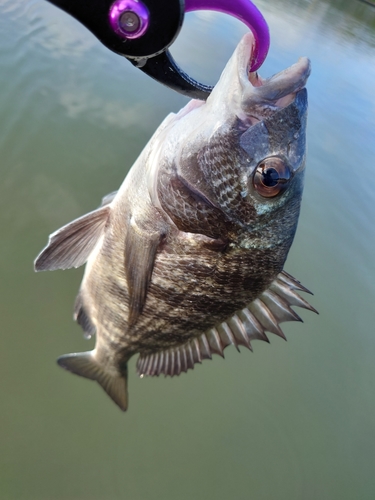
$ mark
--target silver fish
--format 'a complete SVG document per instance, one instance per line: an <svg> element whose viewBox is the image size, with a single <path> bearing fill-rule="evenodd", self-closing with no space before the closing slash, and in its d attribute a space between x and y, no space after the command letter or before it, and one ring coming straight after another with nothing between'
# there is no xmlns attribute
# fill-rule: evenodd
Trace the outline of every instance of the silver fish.
<svg viewBox="0 0 375 500"><path fill-rule="evenodd" d="M255 339L268 341L265 330L285 338L278 323L301 319L290 306L298 306L315 311L296 291L309 291L284 271L283 267L295 233L299 215L305 164L305 137L307 106L306 82L310 72L310 62L304 57L288 69L266 80L248 70L253 55L254 38L248 33L240 42L207 102L192 100L178 114L170 114L159 127L129 172L118 192L106 196L98 209L68 224L51 235L48 244L35 261L35 271L73 268L87 263L75 308L75 318L89 337L96 334L96 345L93 351L64 355L57 360L60 366L78 375L97 381L122 410L127 410L127 361L138 352L137 372L141 375L177 375L214 354L222 355L227 345L244 346L252 350L251 341Z"/></svg>

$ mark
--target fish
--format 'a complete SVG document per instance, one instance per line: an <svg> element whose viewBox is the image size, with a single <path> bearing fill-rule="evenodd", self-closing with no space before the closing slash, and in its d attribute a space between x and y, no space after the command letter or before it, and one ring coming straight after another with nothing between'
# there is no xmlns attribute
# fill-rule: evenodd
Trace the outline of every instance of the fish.
<svg viewBox="0 0 375 500"><path fill-rule="evenodd" d="M75 268L87 264L75 304L74 318L83 329L86 337L96 336L95 349L86 352L63 355L57 361L61 367L75 374L97 381L123 412L128 408L127 365L131 356L138 355L137 372L140 376L176 376L215 354L222 356L228 345L252 349L253 340L269 341L266 331L285 338L279 324L284 321L302 321L292 305L317 312L298 292L310 292L283 268L296 231L300 211L306 158L307 80L310 73L310 62L305 56L289 68L267 79L249 71L255 51L254 36L249 32L240 41L207 101L192 100L177 113L169 114L155 132L129 171L119 190L104 197L99 208L73 221L50 235L48 243L35 260L35 271Z"/></svg>

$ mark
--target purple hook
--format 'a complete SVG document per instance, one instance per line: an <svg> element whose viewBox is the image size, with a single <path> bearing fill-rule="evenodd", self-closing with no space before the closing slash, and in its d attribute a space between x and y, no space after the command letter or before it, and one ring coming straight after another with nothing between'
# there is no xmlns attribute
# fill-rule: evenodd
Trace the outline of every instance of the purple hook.
<svg viewBox="0 0 375 500"><path fill-rule="evenodd" d="M147 30L149 23L149 12L146 6L140 0L117 0L110 7L109 16L109 20L112 30L124 39L136 39L142 36Z"/></svg>
<svg viewBox="0 0 375 500"><path fill-rule="evenodd" d="M270 38L268 26L264 18L256 6L249 0L185 0L185 12L204 10L216 11L228 14L238 19L247 25L254 35L256 47L255 48L253 62L251 68L252 72L257 70L263 63L268 53L270 42Z"/></svg>

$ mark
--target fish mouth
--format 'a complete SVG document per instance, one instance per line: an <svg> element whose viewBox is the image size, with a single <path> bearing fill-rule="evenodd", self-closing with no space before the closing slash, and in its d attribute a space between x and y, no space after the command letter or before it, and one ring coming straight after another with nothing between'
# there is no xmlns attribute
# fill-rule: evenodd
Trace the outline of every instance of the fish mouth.
<svg viewBox="0 0 375 500"><path fill-rule="evenodd" d="M163 133L187 115L193 112L206 112L210 108L210 116L214 122L225 121L228 116L235 114L246 127L251 126L294 102L298 93L304 88L311 71L311 66L308 58L302 57L292 66L267 79L262 78L257 72L250 72L251 64L255 56L255 40L253 35L250 31L242 38L223 71L219 80L206 101L193 99L173 117ZM203 125L206 131L209 129L206 118ZM198 117L195 122L199 123Z"/></svg>
<svg viewBox="0 0 375 500"><path fill-rule="evenodd" d="M239 83L241 90L241 101L240 105L242 112L260 120L271 113L287 106L293 102L298 92L304 88L311 71L311 65L309 59L305 57L301 57L295 64L288 68L267 79L260 77L257 72L250 72L250 68L254 57L255 49L255 39L251 32L243 37L237 48L237 74Z"/></svg>

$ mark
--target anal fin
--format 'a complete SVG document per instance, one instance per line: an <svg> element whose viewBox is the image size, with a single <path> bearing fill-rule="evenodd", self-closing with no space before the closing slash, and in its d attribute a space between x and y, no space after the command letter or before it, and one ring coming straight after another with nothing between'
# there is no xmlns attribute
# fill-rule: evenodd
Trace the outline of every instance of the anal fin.
<svg viewBox="0 0 375 500"><path fill-rule="evenodd" d="M96 359L95 350L86 352L67 354L58 358L57 363L63 368L75 374L98 382L105 391L118 406L122 411L126 411L128 403L127 384L127 372L126 368L122 373L117 372L114 368L110 371L101 366Z"/></svg>
<svg viewBox="0 0 375 500"><path fill-rule="evenodd" d="M104 206L79 218L68 224L51 234L47 245L38 256L34 263L35 271L51 270L76 268L84 264L93 250L102 234L110 212L110 207Z"/></svg>
<svg viewBox="0 0 375 500"><path fill-rule="evenodd" d="M84 332L84 338L89 339L96 334L96 328L88 314L85 307L81 296L81 291L77 297L75 302L73 319L81 326Z"/></svg>

